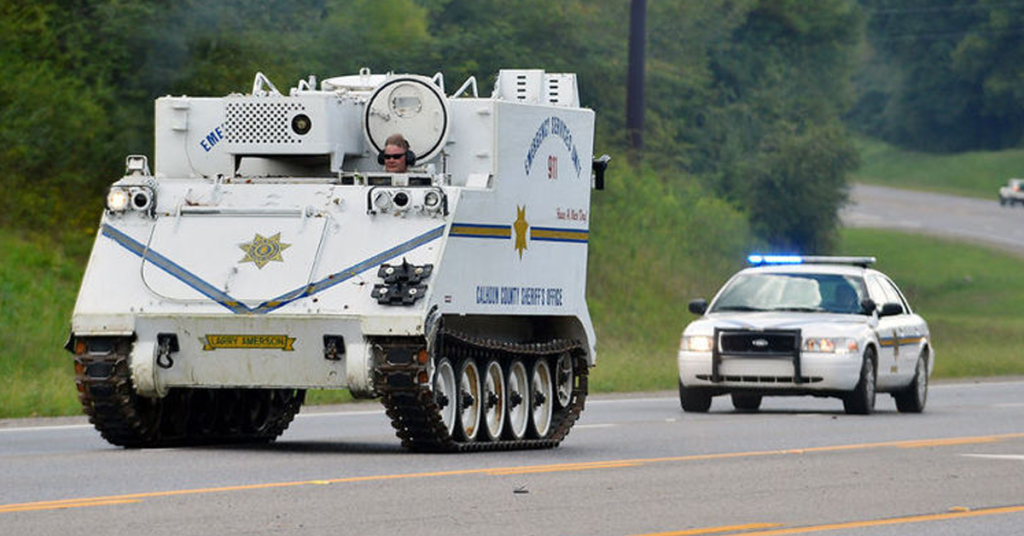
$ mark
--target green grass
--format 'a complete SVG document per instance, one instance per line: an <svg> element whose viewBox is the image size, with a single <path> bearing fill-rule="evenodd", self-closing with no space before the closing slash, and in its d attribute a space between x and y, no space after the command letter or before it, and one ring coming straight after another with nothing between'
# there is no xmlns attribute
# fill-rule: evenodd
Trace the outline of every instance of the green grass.
<svg viewBox="0 0 1024 536"><path fill-rule="evenodd" d="M81 260L68 257L61 245L39 237L31 240L0 229L0 417L65 415L80 412L74 385L73 363L70 355L62 349L69 331L69 321L83 267Z"/></svg>
<svg viewBox="0 0 1024 536"><path fill-rule="evenodd" d="M683 324L689 316L686 305L691 298L709 296L739 267L751 238L743 216L681 177L675 177L668 184L649 171L641 174L619 169L607 190L593 194L588 281L588 302L597 335L597 367L591 371L589 387L593 392L661 390L675 388L677 374L674 356Z"/></svg>
<svg viewBox="0 0 1024 536"><path fill-rule="evenodd" d="M998 151L978 151L955 154L931 154L903 150L877 140L862 138L856 141L863 165L852 176L852 181L901 188L923 190L996 200L999 187L1005 185L1009 177L1024 177L1024 149L1014 149Z"/></svg>
<svg viewBox="0 0 1024 536"><path fill-rule="evenodd" d="M1024 308L1024 261L1017 257L991 249L941 239L881 230L847 229L842 232L842 253L853 255L875 255L878 259L877 268L891 276L904 292L913 307L929 324L936 355L936 377L947 378L1024 374L1024 358L1020 351L1024 338L1024 318L1019 314Z"/></svg>

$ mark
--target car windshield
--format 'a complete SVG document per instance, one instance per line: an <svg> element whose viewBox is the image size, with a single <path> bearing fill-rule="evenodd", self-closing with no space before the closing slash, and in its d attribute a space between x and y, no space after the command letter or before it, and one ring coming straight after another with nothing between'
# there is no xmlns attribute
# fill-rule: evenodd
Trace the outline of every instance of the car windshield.
<svg viewBox="0 0 1024 536"><path fill-rule="evenodd" d="M745 311L781 311L862 314L861 302L868 296L862 278L835 274L791 273L752 273L739 275L731 281L711 307L710 312Z"/></svg>

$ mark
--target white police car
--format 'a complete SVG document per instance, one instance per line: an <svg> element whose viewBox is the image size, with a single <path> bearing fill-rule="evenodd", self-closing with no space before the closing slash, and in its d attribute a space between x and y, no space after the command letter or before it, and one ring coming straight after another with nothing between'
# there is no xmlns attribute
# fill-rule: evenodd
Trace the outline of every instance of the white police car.
<svg viewBox="0 0 1024 536"><path fill-rule="evenodd" d="M750 255L751 266L732 276L709 305L704 299L690 301L689 311L703 316L689 324L683 332L678 357L680 403L686 412L707 412L715 395L730 394L736 410L757 411L763 396L800 395L840 397L848 414L869 414L874 411L876 391L891 393L900 412L923 412L927 399L928 379L934 367L934 355L927 323L911 309L902 293L886 275L868 267L876 260L872 257L815 257Z"/></svg>

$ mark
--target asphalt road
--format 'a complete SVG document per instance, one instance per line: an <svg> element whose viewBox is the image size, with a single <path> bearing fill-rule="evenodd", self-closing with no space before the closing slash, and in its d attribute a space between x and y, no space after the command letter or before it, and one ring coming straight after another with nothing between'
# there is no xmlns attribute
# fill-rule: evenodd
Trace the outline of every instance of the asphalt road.
<svg viewBox="0 0 1024 536"><path fill-rule="evenodd" d="M858 184L851 188L851 203L840 213L843 224L850 227L879 227L948 237L956 239L990 244L1015 253L1024 254L1024 209L1017 207L1000 207L995 191L991 200L978 199Z"/></svg>
<svg viewBox="0 0 1024 536"><path fill-rule="evenodd" d="M899 415L888 395L879 399L879 412L871 416L846 416L838 399L768 398L759 414L734 413L726 398L717 398L709 414L684 414L672 393L635 398L591 399L580 422L560 448L543 451L441 455L404 453L377 405L355 405L302 414L278 442L266 446L180 449L124 450L109 446L86 424L28 427L17 421L0 424L0 535L103 533L112 535L249 534L584 535L747 534L965 535L1020 534L1024 525L1024 381L932 385L928 410L922 415Z"/></svg>

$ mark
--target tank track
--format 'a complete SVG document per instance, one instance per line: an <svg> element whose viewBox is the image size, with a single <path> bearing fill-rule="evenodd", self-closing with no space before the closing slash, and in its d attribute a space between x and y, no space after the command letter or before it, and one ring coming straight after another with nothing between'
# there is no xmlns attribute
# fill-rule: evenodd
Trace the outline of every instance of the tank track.
<svg viewBox="0 0 1024 536"><path fill-rule="evenodd" d="M584 357L586 352L580 341L559 339L538 343L518 343L478 338L440 327L428 359L422 363L415 355L424 345L400 341L384 341L379 348L383 353L376 369L375 388L403 446L414 451L437 452L458 452L497 451L552 448L558 446L567 435L583 410L587 393L588 366ZM507 433L498 441L481 440L463 441L450 434L442 419L441 408L435 398L430 377L434 362L444 356L455 362L472 358L481 364L490 359L496 359L504 365L516 358L531 362L537 359L552 359L567 352L572 359L574 379L571 397L566 407L557 409L553 412L550 430L546 436L539 438L507 439Z"/></svg>
<svg viewBox="0 0 1024 536"><path fill-rule="evenodd" d="M103 438L112 444L129 448L142 448L237 443L263 443L272 441L284 432L299 411L305 396L305 390L285 389L171 389L165 397L158 399L144 397L137 394L131 381L129 359L132 342L129 338L77 338L72 341L75 357L75 380L83 410Z"/></svg>

